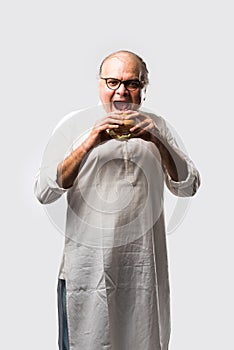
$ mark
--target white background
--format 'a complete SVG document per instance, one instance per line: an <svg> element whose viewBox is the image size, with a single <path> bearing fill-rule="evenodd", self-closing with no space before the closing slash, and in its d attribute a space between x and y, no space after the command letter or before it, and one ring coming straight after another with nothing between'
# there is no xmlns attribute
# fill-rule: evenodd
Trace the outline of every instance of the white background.
<svg viewBox="0 0 234 350"><path fill-rule="evenodd" d="M233 158L231 145L233 109L233 19L231 1L186 0L168 1L81 1L23 1L7 1L0 8L1 62L1 195L2 203L0 259L1 281L0 315L1 319L1 349L57 350L57 325L56 292L57 275L63 248L63 238L50 222L43 208L36 200L33 193L34 178L41 161L42 155L53 129L62 117L70 111L95 105L98 101L96 78L99 64L106 55L115 50L128 49L140 54L147 62L150 73L150 83L145 106L153 108L167 119L176 129L202 176L202 186L192 202L184 221L176 231L168 237L168 246L172 307L172 332L170 350L232 349L234 345L233 335L233 255L232 192Z"/></svg>

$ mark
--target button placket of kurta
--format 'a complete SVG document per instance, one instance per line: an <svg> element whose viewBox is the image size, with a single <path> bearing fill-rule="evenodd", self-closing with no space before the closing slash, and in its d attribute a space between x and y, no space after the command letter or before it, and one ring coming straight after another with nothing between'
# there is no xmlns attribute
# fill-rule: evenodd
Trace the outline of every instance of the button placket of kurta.
<svg viewBox="0 0 234 350"><path fill-rule="evenodd" d="M125 168L125 179L131 184L133 184L135 180L134 173L134 165L131 159L132 159L132 153L130 147L130 143L127 141L122 141L122 147L123 157Z"/></svg>

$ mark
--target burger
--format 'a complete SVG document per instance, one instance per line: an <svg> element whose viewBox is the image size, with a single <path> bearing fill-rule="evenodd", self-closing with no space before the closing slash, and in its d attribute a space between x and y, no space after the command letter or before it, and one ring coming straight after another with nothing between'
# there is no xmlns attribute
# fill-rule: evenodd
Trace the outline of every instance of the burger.
<svg viewBox="0 0 234 350"><path fill-rule="evenodd" d="M119 129L108 129L107 131L111 137L122 140L131 138L132 134L131 134L130 130L135 124L134 120L132 119L125 119L127 120L123 120L123 125L121 125L117 128Z"/></svg>
<svg viewBox="0 0 234 350"><path fill-rule="evenodd" d="M122 140L131 138L132 134L131 134L130 130L135 124L135 120L133 119L124 119L123 121L123 125L121 125L116 129L108 129L107 131L111 137ZM126 102L120 101L115 101L114 104L115 109L123 112L123 116L127 116L128 115L124 112L130 109L131 104Z"/></svg>

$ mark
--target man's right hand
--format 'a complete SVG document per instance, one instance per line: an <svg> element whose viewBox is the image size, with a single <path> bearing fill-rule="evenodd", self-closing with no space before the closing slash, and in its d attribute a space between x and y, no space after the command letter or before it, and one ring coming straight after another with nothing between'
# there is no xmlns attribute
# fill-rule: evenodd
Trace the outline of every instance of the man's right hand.
<svg viewBox="0 0 234 350"><path fill-rule="evenodd" d="M87 139L83 142L83 145L87 152L93 147L94 147L101 143L110 139L111 139L110 135L106 132L107 129L112 130L110 129L115 129L119 128L120 125L123 125L123 121L124 117L123 112L119 111L114 112L110 113L97 121L94 126L90 134Z"/></svg>
<svg viewBox="0 0 234 350"><path fill-rule="evenodd" d="M96 122L91 132L86 140L79 146L65 159L58 165L57 172L57 181L60 186L64 188L68 188L72 186L78 174L80 164L87 153L94 147L101 143L110 139L111 138L106 131L108 129L115 129L122 125L124 117L122 112L118 112L110 113Z"/></svg>

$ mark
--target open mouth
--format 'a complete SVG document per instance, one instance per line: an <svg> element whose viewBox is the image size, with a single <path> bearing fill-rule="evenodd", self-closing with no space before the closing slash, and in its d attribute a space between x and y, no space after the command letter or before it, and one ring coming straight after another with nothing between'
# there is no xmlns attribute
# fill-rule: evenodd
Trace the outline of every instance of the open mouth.
<svg viewBox="0 0 234 350"><path fill-rule="evenodd" d="M114 101L113 104L115 108L116 109L120 111L122 111L129 110L131 106L131 103L123 101Z"/></svg>

